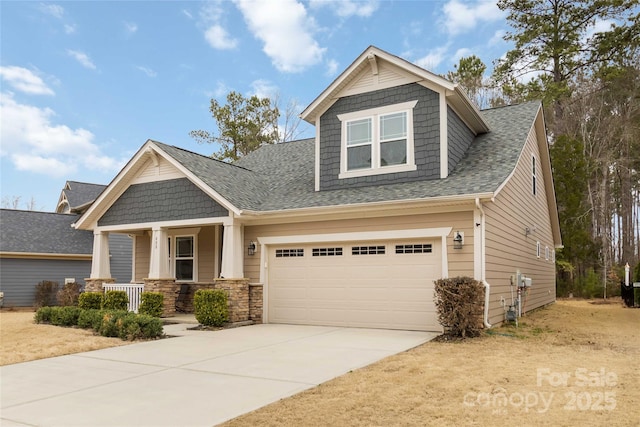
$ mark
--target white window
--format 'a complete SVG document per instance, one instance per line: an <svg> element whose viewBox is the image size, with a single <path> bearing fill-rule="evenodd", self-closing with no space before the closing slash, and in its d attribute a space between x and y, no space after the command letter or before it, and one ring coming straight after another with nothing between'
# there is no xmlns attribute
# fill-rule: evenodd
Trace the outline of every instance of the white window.
<svg viewBox="0 0 640 427"><path fill-rule="evenodd" d="M541 254L541 245L539 241L536 244L536 254L537 258L540 258Z"/></svg>
<svg viewBox="0 0 640 427"><path fill-rule="evenodd" d="M345 178L416 170L414 155L413 124L413 109L418 101L413 101L405 103L339 115L338 117L342 124L341 172L338 178Z"/></svg>
<svg viewBox="0 0 640 427"><path fill-rule="evenodd" d="M545 260L549 260L550 258L550 250L548 246L545 246Z"/></svg>
<svg viewBox="0 0 640 427"><path fill-rule="evenodd" d="M197 269L195 253L196 241L195 236L191 235L189 236L173 236L169 237L169 262L171 275L178 281L182 281L186 282L197 281Z"/></svg>

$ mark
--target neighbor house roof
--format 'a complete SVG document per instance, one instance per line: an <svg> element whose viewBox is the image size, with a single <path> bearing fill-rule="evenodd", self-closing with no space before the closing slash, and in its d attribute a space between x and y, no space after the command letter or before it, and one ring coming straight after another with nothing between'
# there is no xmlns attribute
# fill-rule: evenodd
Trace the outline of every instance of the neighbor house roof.
<svg viewBox="0 0 640 427"><path fill-rule="evenodd" d="M80 215L5 209L0 209L0 253L61 254L92 254L93 236L92 231L77 230L72 227L72 223L78 219Z"/></svg>
<svg viewBox="0 0 640 427"><path fill-rule="evenodd" d="M261 212L378 202L440 198L469 195L489 196L496 192L514 170L528 135L541 107L539 101L481 111L484 120L489 124L491 131L476 137L466 154L447 178L385 185L324 191L314 191L314 138L264 146L232 164L222 162L182 149L154 141L158 147L240 209Z"/></svg>
<svg viewBox="0 0 640 427"><path fill-rule="evenodd" d="M106 187L106 185L88 183L73 181L67 181L67 185L63 191L72 209L83 205L90 202L93 202Z"/></svg>
<svg viewBox="0 0 640 427"><path fill-rule="evenodd" d="M60 195L56 209L56 212L61 213L83 213L95 200L106 187L106 185L88 183L73 181L67 181Z"/></svg>

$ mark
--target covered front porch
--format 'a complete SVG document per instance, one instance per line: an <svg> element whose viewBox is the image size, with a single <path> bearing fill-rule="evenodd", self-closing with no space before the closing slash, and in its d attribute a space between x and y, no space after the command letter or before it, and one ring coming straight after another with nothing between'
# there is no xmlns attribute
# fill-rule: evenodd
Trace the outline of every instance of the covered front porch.
<svg viewBox="0 0 640 427"><path fill-rule="evenodd" d="M164 297L163 317L193 312L193 296L198 289L225 289L229 298L230 322L240 322L250 320L261 321L262 311L250 314L249 305L262 306L262 286L249 285L249 279L244 277L243 265L244 261L243 226L231 217L218 218L167 222L163 223L97 227L94 231L93 253L91 275L86 281L85 292L103 292L103 286L114 282L110 272L109 237L115 233L128 235L133 239L132 272L131 283L144 285L144 291L160 292ZM250 304L250 294L261 303Z"/></svg>

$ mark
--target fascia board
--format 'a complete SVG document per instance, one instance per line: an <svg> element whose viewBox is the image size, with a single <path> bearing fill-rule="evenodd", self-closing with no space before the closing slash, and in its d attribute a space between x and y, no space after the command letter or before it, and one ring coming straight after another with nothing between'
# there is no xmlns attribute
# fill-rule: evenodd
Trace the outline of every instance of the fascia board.
<svg viewBox="0 0 640 427"><path fill-rule="evenodd" d="M377 210L400 209L406 209L410 207L434 206L439 205L455 204L464 205L465 203L474 205L477 198L484 200L488 200L493 199L495 193L479 193L475 194L470 194L450 196L419 199L394 200L388 201L352 204L348 205L326 206L283 210L263 211L250 211L246 210L242 211L242 219L248 222L252 218L282 218L306 216L323 215L349 213L357 212L362 213L368 211L372 212Z"/></svg>

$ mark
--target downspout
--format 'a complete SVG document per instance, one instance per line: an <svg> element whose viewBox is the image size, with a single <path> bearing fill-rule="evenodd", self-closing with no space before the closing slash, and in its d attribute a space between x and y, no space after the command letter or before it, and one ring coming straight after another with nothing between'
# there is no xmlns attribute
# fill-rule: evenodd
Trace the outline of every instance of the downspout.
<svg viewBox="0 0 640 427"><path fill-rule="evenodd" d="M485 257L485 215L479 198L475 198L475 202L476 206L480 213L481 219L480 225L481 227L480 239L481 237L480 250L481 276L481 280L485 290L484 312L483 319L484 326L488 329L492 327L488 320L489 314L490 290L490 284L486 280Z"/></svg>

